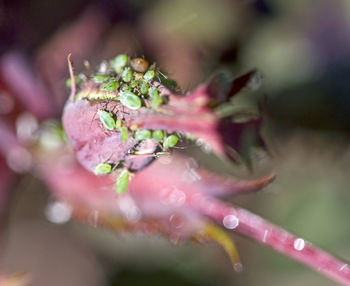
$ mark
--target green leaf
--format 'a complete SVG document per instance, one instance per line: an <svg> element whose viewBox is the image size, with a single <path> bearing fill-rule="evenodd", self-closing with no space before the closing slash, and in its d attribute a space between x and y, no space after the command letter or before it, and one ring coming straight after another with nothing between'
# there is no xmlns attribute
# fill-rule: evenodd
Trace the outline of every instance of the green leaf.
<svg viewBox="0 0 350 286"><path fill-rule="evenodd" d="M93 77L93 81L96 83L102 83L107 81L111 79L111 76L104 74L98 74Z"/></svg>
<svg viewBox="0 0 350 286"><path fill-rule="evenodd" d="M149 81L153 79L155 75L155 71L153 70L149 70L143 75L145 76L143 76L146 81Z"/></svg>
<svg viewBox="0 0 350 286"><path fill-rule="evenodd" d="M165 139L165 140L163 144L163 149L166 150L170 148L175 146L178 142L178 137L175 135L171 135L169 136Z"/></svg>
<svg viewBox="0 0 350 286"><path fill-rule="evenodd" d="M164 134L162 130L154 130L152 133L152 138L157 142L162 141L164 137Z"/></svg>
<svg viewBox="0 0 350 286"><path fill-rule="evenodd" d="M122 72L124 67L127 65L128 61L128 56L124 54L120 54L112 60L110 61L110 65L115 72L120 73Z"/></svg>
<svg viewBox="0 0 350 286"><path fill-rule="evenodd" d="M126 90L119 92L120 96L120 100L123 105L131 109L137 109L141 107L141 101L139 97L130 91Z"/></svg>
<svg viewBox="0 0 350 286"><path fill-rule="evenodd" d="M112 168L110 164L102 163L101 163L95 167L94 172L95 175L104 175L110 173Z"/></svg>
<svg viewBox="0 0 350 286"><path fill-rule="evenodd" d="M124 82L130 82L132 79L133 75L133 71L128 67L124 69L121 75L122 78Z"/></svg>
<svg viewBox="0 0 350 286"><path fill-rule="evenodd" d="M114 119L111 113L107 112L103 110L98 110L98 112L97 112L100 118L101 123L102 122L106 129L110 130L114 130L116 128L116 124Z"/></svg>
<svg viewBox="0 0 350 286"><path fill-rule="evenodd" d="M159 94L158 90L155 88L150 88L148 91L149 96L151 100L151 104L152 108L156 108L160 105L162 104L162 99Z"/></svg>
<svg viewBox="0 0 350 286"><path fill-rule="evenodd" d="M137 130L136 131L134 137L137 140L142 140L146 139L151 138L151 131L146 129L139 129Z"/></svg>
<svg viewBox="0 0 350 286"><path fill-rule="evenodd" d="M100 89L108 92L112 92L116 91L116 90L119 86L119 82L115 81L111 81L106 83L105 83L101 85Z"/></svg>
<svg viewBox="0 0 350 286"><path fill-rule="evenodd" d="M119 128L121 136L121 140L124 142L126 142L128 139L128 128L125 126Z"/></svg>
<svg viewBox="0 0 350 286"><path fill-rule="evenodd" d="M122 194L125 193L128 187L129 181L129 174L130 174L128 170L126 169L124 169L120 174L117 179L115 186L116 191L118 194Z"/></svg>

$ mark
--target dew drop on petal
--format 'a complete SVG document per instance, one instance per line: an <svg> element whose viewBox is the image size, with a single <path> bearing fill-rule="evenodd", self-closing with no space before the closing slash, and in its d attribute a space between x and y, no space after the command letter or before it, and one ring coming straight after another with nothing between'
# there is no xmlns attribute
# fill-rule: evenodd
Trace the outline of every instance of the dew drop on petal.
<svg viewBox="0 0 350 286"><path fill-rule="evenodd" d="M304 239L300 238L297 238L294 242L294 244L293 245L296 250L299 251L303 250L305 246L305 242Z"/></svg>
<svg viewBox="0 0 350 286"><path fill-rule="evenodd" d="M71 207L67 204L63 202L54 202L49 204L48 204L47 208L46 206L45 214L47 218L50 222L58 224L62 224L67 222L71 219L72 211Z"/></svg>
<svg viewBox="0 0 350 286"><path fill-rule="evenodd" d="M236 216L231 214L232 215L228 215L223 218L223 223L224 227L226 227L228 229L235 229L239 224L239 220Z"/></svg>

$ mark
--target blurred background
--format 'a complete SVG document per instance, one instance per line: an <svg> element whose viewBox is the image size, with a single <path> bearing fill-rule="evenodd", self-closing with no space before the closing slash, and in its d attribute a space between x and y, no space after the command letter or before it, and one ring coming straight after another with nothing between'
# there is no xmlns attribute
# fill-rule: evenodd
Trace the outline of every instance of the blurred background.
<svg viewBox="0 0 350 286"><path fill-rule="evenodd" d="M132 56L143 55L167 71L169 76L177 81L182 92L188 92L220 71L234 77L255 68L262 74L262 87L253 95L257 100L264 99L264 119L263 134L271 151L271 158L255 158L256 169L272 166L277 175L276 181L263 192L232 198L232 201L297 234L339 257L350 259L350 198L348 172L350 165L349 133L350 127L350 2L346 0L304 0L288 1L266 0L177 0L170 1L112 0L89 1L75 0L41 0L0 0L0 130L3 151L7 128L16 130L18 136L26 139L28 131L41 121L50 118L59 119L69 92L65 85L68 74L66 55L71 52L77 72L84 69L84 60L89 60L92 69L96 70L101 60L111 58L120 53L127 53ZM235 236L244 267L241 273L234 272L226 254L219 246L210 243L201 245L190 242L174 245L167 238L137 233L117 234L95 227L93 220L83 224L64 218L54 220L49 210L55 202L45 184L34 173L28 173L32 163L29 154L20 149L14 154L1 154L0 159L0 206L1 210L0 263L1 273L30 273L33 280L30 285L107 285L337 285L313 271L290 260L243 237Z"/></svg>

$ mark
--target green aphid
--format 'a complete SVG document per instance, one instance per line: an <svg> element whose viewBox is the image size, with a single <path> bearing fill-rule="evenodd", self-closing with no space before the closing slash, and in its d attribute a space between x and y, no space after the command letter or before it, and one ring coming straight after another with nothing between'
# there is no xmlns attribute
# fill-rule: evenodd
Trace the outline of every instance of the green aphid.
<svg viewBox="0 0 350 286"><path fill-rule="evenodd" d="M141 94L146 95L148 93L149 85L147 82L143 82L140 88L140 90Z"/></svg>
<svg viewBox="0 0 350 286"><path fill-rule="evenodd" d="M152 138L157 142L162 141L164 137L164 134L162 130L154 130L152 133Z"/></svg>
<svg viewBox="0 0 350 286"><path fill-rule="evenodd" d="M160 105L162 104L162 99L160 95L159 94L158 90L155 88L151 88L148 90L148 94L150 98L151 102L151 104L152 108L156 108Z"/></svg>
<svg viewBox="0 0 350 286"><path fill-rule="evenodd" d="M142 103L139 97L130 91L126 90L122 90L124 91L120 91L120 100L123 105L131 109L135 109L133 110L140 108Z"/></svg>
<svg viewBox="0 0 350 286"><path fill-rule="evenodd" d="M111 81L109 82L104 83L100 86L100 90L106 91L108 92L112 92L116 91L119 87L120 85L118 81Z"/></svg>
<svg viewBox="0 0 350 286"><path fill-rule="evenodd" d="M72 86L72 79L70 78L66 80L66 87L71 88ZM77 85L79 84L81 80L80 77L76 76L74 77L75 79L76 86Z"/></svg>
<svg viewBox="0 0 350 286"><path fill-rule="evenodd" d="M166 150L175 146L178 142L178 137L175 135L171 135L167 137L164 141L163 146L163 150Z"/></svg>
<svg viewBox="0 0 350 286"><path fill-rule="evenodd" d="M131 87L129 85L125 84L123 84L121 88L122 91L130 91L131 93Z"/></svg>
<svg viewBox="0 0 350 286"><path fill-rule="evenodd" d="M95 167L94 172L95 175L104 175L110 173L112 169L112 166L109 164L103 163L101 163Z"/></svg>
<svg viewBox="0 0 350 286"><path fill-rule="evenodd" d="M130 82L132 79L133 75L133 71L128 67L126 68L122 71L121 76L124 82Z"/></svg>
<svg viewBox="0 0 350 286"><path fill-rule="evenodd" d="M138 82L135 80L134 80L130 82L129 86L132 88L134 88L138 86Z"/></svg>
<svg viewBox="0 0 350 286"><path fill-rule="evenodd" d="M130 172L126 169L124 169L119 175L115 184L115 189L118 194L122 194L126 192L128 188Z"/></svg>
<svg viewBox="0 0 350 286"><path fill-rule="evenodd" d="M143 75L145 76L143 76L146 81L148 81L152 80L155 76L155 71L153 70L149 70Z"/></svg>
<svg viewBox="0 0 350 286"><path fill-rule="evenodd" d="M120 73L122 72L124 67L127 65L128 61L128 56L124 54L120 54L112 60L110 61L110 65L113 70L118 73Z"/></svg>
<svg viewBox="0 0 350 286"><path fill-rule="evenodd" d="M93 77L93 81L96 83L103 83L111 79L111 76L110 76L106 74L97 74Z"/></svg>
<svg viewBox="0 0 350 286"><path fill-rule="evenodd" d="M172 91L176 91L177 89L177 85L176 81L170 79L166 76L163 73L159 72L159 79L160 83Z"/></svg>
<svg viewBox="0 0 350 286"><path fill-rule="evenodd" d="M118 128L118 129L122 127L122 120L121 119L117 119L116 122L116 128Z"/></svg>
<svg viewBox="0 0 350 286"><path fill-rule="evenodd" d="M151 138L151 131L146 129L140 129L136 130L136 131L134 135L134 138L137 140L142 140L146 139Z"/></svg>
<svg viewBox="0 0 350 286"><path fill-rule="evenodd" d="M111 113L107 112L103 110L98 110L98 112L97 112L100 118L100 120L103 124L106 129L110 130L114 130L116 128L116 124L114 119Z"/></svg>
<svg viewBox="0 0 350 286"><path fill-rule="evenodd" d="M128 128L125 126L119 128L121 139L123 142L127 142L128 138Z"/></svg>

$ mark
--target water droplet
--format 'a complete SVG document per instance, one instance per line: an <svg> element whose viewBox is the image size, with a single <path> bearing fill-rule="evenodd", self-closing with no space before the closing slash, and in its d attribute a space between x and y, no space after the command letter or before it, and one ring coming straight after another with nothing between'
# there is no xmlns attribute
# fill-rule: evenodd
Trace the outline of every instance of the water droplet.
<svg viewBox="0 0 350 286"><path fill-rule="evenodd" d="M254 91L260 88L260 87L262 83L262 75L259 73L255 73L251 79L249 81L247 85L247 87Z"/></svg>
<svg viewBox="0 0 350 286"><path fill-rule="evenodd" d="M99 216L99 212L96 210L94 210L89 214L88 219L88 223L94 227L97 227L98 223Z"/></svg>
<svg viewBox="0 0 350 286"><path fill-rule="evenodd" d="M201 146L205 143L203 139L202 138L198 138L195 142L196 145L200 147Z"/></svg>
<svg viewBox="0 0 350 286"><path fill-rule="evenodd" d="M169 223L172 228L176 228L177 229L181 228L184 224L184 220L181 216L176 214L172 214L169 218Z"/></svg>
<svg viewBox="0 0 350 286"><path fill-rule="evenodd" d="M133 199L130 195L124 194L126 195L120 196L118 201L119 207L124 218L125 218L129 221L135 222L141 219L142 213L141 215L141 211L138 207Z"/></svg>
<svg viewBox="0 0 350 286"><path fill-rule="evenodd" d="M23 142L32 142L37 139L37 135L36 130L37 132L39 125L37 119L31 114L26 112L19 115L16 120L16 132L19 139Z"/></svg>
<svg viewBox="0 0 350 286"><path fill-rule="evenodd" d="M182 180L188 183L192 183L201 179L201 177L194 168L189 169L191 170L185 170L182 175Z"/></svg>
<svg viewBox="0 0 350 286"><path fill-rule="evenodd" d="M41 146L47 150L51 151L57 149L62 146L62 142L60 138L58 137L56 133L52 132L52 130L42 130L39 138Z"/></svg>
<svg viewBox="0 0 350 286"><path fill-rule="evenodd" d="M268 230L266 230L264 231L263 242L266 243L267 236L268 234Z"/></svg>
<svg viewBox="0 0 350 286"><path fill-rule="evenodd" d="M202 149L205 153L209 153L212 152L212 149L210 145L206 144L205 143L202 147Z"/></svg>
<svg viewBox="0 0 350 286"><path fill-rule="evenodd" d="M234 263L233 267L235 271L235 272L239 273L243 271L243 267L242 263L236 262L238 263Z"/></svg>
<svg viewBox="0 0 350 286"><path fill-rule="evenodd" d="M344 271L348 266L348 264L343 264L345 265L342 265L339 269L340 272Z"/></svg>
<svg viewBox="0 0 350 286"><path fill-rule="evenodd" d="M55 202L48 204L47 208L46 206L45 214L48 220L53 223L60 224L66 223L66 222L70 220L72 214L72 210L70 206L67 204L63 202Z"/></svg>
<svg viewBox="0 0 350 286"><path fill-rule="evenodd" d="M176 189L170 193L169 200L171 202L169 203L178 207L182 206L185 203L186 197L185 193L183 191Z"/></svg>
<svg viewBox="0 0 350 286"><path fill-rule="evenodd" d="M99 67L99 73L106 73L108 69L108 63L105 61L101 62L101 63Z"/></svg>
<svg viewBox="0 0 350 286"><path fill-rule="evenodd" d="M23 173L28 171L31 168L32 164L32 157L30 153L24 148L19 146L14 146L16 147L12 147L8 153L6 158L8 166L15 172L19 173Z"/></svg>
<svg viewBox="0 0 350 286"><path fill-rule="evenodd" d="M158 161L159 162L164 165L167 165L171 163L172 161L172 156L170 155L163 155L165 156L161 156L157 159Z"/></svg>
<svg viewBox="0 0 350 286"><path fill-rule="evenodd" d="M159 198L161 203L167 205L173 205L177 207L179 207L183 205L185 203L186 199L186 194L182 191L173 186L171 187L162 189L159 194Z"/></svg>
<svg viewBox="0 0 350 286"><path fill-rule="evenodd" d="M239 224L239 220L236 216L231 214L232 215L228 215L224 217L223 221L223 225L228 229L235 229Z"/></svg>
<svg viewBox="0 0 350 286"><path fill-rule="evenodd" d="M293 246L294 246L295 249L299 251L303 250L305 246L305 242L304 239L300 238L297 238L294 242Z"/></svg>
<svg viewBox="0 0 350 286"><path fill-rule="evenodd" d="M199 168L199 165L197 161L192 157L190 157L186 162L186 167L189 169L195 168L195 169Z"/></svg>

